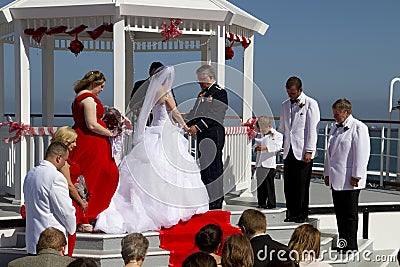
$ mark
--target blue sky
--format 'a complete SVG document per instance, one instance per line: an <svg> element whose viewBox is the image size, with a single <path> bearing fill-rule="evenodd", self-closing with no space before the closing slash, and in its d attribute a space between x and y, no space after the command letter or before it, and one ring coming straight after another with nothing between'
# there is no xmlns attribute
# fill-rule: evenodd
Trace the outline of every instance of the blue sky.
<svg viewBox="0 0 400 267"><path fill-rule="evenodd" d="M322 117L331 118L331 104L338 98L347 97L353 104L353 114L360 119L388 119L388 95L390 79L400 75L400 32L398 16L400 0L337 0L333 1L317 0L229 0L234 4L270 25L267 33L263 36L256 34L255 43L254 81L266 97L274 115L279 116L281 102L287 98L284 86L288 77L295 75L302 79L305 93L315 98L319 102ZM105 104L112 105L112 53L93 53L83 52L76 58L71 52L56 52L55 57L56 76L55 81L56 113L69 114L71 102L74 96L72 84L90 69L101 69L108 78L105 91L99 96ZM149 63L155 60L170 64L178 64L186 61L199 60L199 53L135 53L135 80L146 77ZM41 61L40 51L33 49L31 53L32 63L32 112L41 113L41 94L39 89L41 81L40 67ZM238 46L235 50L236 56L226 63L241 70L242 61L241 56L242 48ZM13 93L9 89L6 93L6 111L12 112ZM6 69L6 88L13 88L12 70ZM13 61L12 48L6 46L6 62ZM395 99L400 98L399 88L395 88ZM178 101L187 97L178 95Z"/></svg>

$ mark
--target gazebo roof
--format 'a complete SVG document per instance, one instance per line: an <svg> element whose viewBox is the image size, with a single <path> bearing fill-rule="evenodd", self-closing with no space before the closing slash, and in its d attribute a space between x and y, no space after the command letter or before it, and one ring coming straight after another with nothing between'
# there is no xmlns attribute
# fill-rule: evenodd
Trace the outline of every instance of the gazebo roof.
<svg viewBox="0 0 400 267"><path fill-rule="evenodd" d="M162 0L115 0L111 2L108 0L16 0L0 9L0 23L8 23L16 19L47 19L77 17L118 16L129 16L153 18L175 18L205 21L223 22L227 25L235 25L256 32L263 35L268 28L267 24L259 20L226 0L172 0L168 1Z"/></svg>

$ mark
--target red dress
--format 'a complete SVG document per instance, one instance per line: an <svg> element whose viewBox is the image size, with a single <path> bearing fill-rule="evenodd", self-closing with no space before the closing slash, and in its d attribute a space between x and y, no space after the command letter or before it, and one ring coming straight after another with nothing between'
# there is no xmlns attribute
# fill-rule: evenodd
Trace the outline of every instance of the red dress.
<svg viewBox="0 0 400 267"><path fill-rule="evenodd" d="M72 183L76 183L77 179L80 174L84 176L87 188L90 194L90 198L88 202L88 206L85 214L77 211L77 223L89 223L96 219L97 215L108 207L112 197L117 187L119 178L119 173L118 168L111 154L111 145L108 137L94 133L87 128L85 120L83 105L79 102L88 97L92 97L96 103L96 115L98 123L105 127L105 123L101 120L104 110L102 103L96 96L90 93L84 93L76 97L72 105L72 112L75 123L73 129L78 133L77 141L77 145L74 150L70 152L70 162L76 163L79 167L80 172L76 172L70 169ZM74 203L77 210L81 210L80 206Z"/></svg>

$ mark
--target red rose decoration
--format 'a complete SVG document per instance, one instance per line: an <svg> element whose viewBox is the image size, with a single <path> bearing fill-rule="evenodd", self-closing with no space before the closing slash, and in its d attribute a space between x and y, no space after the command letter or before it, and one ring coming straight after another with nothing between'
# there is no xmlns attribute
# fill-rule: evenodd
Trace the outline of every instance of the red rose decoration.
<svg viewBox="0 0 400 267"><path fill-rule="evenodd" d="M84 48L84 45L78 40L78 36L76 36L75 40L70 42L70 46L68 47L71 52L75 54L76 57L80 52L82 52Z"/></svg>
<svg viewBox="0 0 400 267"><path fill-rule="evenodd" d="M25 205L22 205L20 209L20 213L23 219L26 219L26 209Z"/></svg>
<svg viewBox="0 0 400 267"><path fill-rule="evenodd" d="M178 28L182 21L181 19L170 19L170 25L165 24L167 23L162 23L161 26L162 29L161 34L164 38L163 42L167 41L172 38L176 38L183 33Z"/></svg>

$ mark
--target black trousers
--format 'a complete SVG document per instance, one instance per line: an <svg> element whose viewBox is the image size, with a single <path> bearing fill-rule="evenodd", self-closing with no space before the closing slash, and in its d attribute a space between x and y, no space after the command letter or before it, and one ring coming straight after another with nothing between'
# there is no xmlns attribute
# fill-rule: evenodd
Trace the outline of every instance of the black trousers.
<svg viewBox="0 0 400 267"><path fill-rule="evenodd" d="M256 169L257 189L257 196L258 204L259 206L263 206L267 205L267 207L276 207L276 199L274 182L276 171L274 168L257 167Z"/></svg>
<svg viewBox="0 0 400 267"><path fill-rule="evenodd" d="M313 160L309 163L296 159L293 152L291 147L286 158L284 161L284 192L286 201L287 213L287 217L293 219L298 218L305 219L308 217L309 195L309 191Z"/></svg>
<svg viewBox="0 0 400 267"><path fill-rule="evenodd" d="M358 222L358 205L360 190L343 190L337 191L332 188L332 195L337 224L339 234L339 238L346 240L347 246L345 246L341 249L348 250L358 250L357 240Z"/></svg>
<svg viewBox="0 0 400 267"><path fill-rule="evenodd" d="M207 189L210 201L209 205L210 209L221 209L224 198L223 185L223 169L222 152L225 141L225 128L219 127L222 129L210 130L197 133L197 149L201 170L201 178Z"/></svg>

